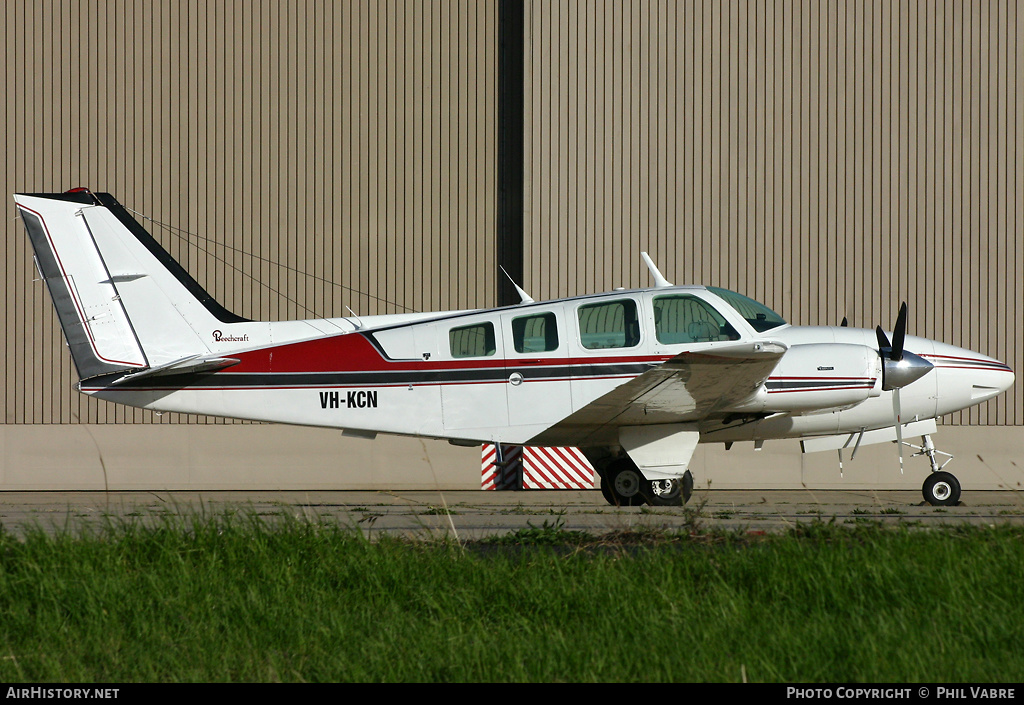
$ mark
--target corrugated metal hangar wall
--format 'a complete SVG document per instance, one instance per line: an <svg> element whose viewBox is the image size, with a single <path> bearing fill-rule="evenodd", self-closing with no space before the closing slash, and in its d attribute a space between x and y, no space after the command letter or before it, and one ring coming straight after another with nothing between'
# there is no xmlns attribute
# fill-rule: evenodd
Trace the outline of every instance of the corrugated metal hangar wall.
<svg viewBox="0 0 1024 705"><path fill-rule="evenodd" d="M794 323L835 323L847 315L854 326L891 326L901 299L911 303L911 332L975 349L1024 369L1020 272L1024 270L1024 104L1024 10L1015 2L622 1L588 2L164 2L20 0L2 4L4 193L61 190L81 185L114 193L219 301L240 315L261 319L327 316L489 306L497 303L501 192L502 141L499 132L503 12L522 7L522 251L524 286L538 299L649 284L638 253L647 249L673 282L725 285L764 301ZM478 487L478 452L408 439L351 440L331 431L268 426L125 409L81 396L47 293L36 277L26 236L10 201L5 225L4 380L1 489L77 487L174 488L283 487ZM758 454L707 447L696 455L694 471L726 486L917 486L893 472L891 445L841 482L832 457L811 461L787 444ZM1013 389L993 402L946 419L936 442L959 453L957 473L966 486L1019 486L1024 478L1013 459L1024 438L1024 399Z"/></svg>

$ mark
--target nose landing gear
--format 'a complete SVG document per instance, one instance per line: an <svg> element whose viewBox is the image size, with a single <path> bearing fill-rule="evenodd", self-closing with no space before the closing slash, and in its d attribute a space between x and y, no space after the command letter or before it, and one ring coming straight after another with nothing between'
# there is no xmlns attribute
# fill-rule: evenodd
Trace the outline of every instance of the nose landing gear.
<svg viewBox="0 0 1024 705"><path fill-rule="evenodd" d="M913 456L928 455L931 467L931 473L925 480L922 486L922 493L925 501L929 504L935 506L955 506L960 503L961 489L960 484L956 477L942 469L954 458L951 454L939 451L935 447L929 435L924 435L922 438L923 446L910 446L918 450ZM946 456L946 460L940 466L937 461L936 455Z"/></svg>

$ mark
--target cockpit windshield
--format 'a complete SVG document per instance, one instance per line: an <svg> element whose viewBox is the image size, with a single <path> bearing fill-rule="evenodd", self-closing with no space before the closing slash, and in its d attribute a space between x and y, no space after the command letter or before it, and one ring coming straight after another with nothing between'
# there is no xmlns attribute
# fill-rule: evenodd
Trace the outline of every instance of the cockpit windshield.
<svg viewBox="0 0 1024 705"><path fill-rule="evenodd" d="M771 309L756 301L740 294L725 289L714 287L708 287L708 290L720 297L736 310L751 326L756 332L763 332L786 324L785 320Z"/></svg>

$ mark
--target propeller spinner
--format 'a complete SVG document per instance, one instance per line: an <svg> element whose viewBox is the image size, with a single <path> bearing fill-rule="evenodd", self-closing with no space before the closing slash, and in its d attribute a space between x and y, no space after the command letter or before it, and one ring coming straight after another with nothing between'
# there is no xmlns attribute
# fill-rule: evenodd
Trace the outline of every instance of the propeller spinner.
<svg viewBox="0 0 1024 705"><path fill-rule="evenodd" d="M879 351L883 361L883 391L895 390L908 385L927 374L934 367L931 363L919 356L904 349L907 324L907 305L904 301L901 306L893 333L893 339L891 343L880 325L876 329Z"/></svg>

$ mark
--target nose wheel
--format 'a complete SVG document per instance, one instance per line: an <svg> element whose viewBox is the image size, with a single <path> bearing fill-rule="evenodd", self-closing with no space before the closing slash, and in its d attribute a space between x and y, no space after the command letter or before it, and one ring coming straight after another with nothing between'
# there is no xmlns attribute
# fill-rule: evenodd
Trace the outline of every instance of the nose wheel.
<svg viewBox="0 0 1024 705"><path fill-rule="evenodd" d="M957 478L948 472L939 471L931 473L924 481L922 490L925 501L929 504L935 506L955 506L960 502L961 488Z"/></svg>

